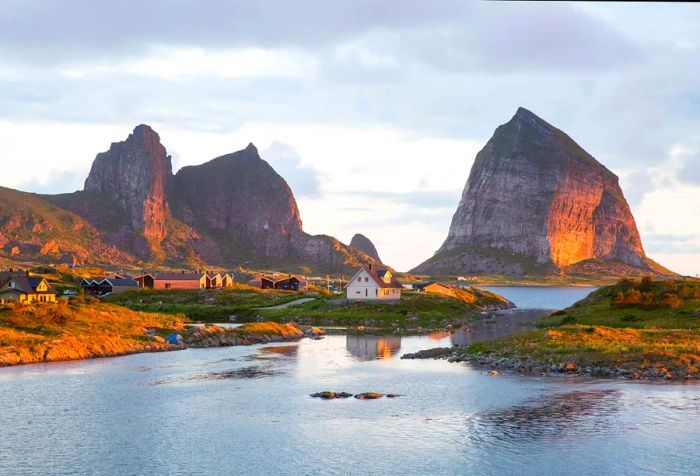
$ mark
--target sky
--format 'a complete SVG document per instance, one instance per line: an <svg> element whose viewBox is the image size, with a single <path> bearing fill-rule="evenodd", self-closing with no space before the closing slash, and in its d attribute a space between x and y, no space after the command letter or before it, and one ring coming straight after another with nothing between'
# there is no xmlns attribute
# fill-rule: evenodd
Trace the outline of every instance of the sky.
<svg viewBox="0 0 700 476"><path fill-rule="evenodd" d="M126 137L137 124L146 123L158 131L176 170L255 144L261 155L288 181L298 201L306 232L331 234L347 244L354 233L363 233L374 242L384 262L405 271L431 256L442 245L475 156L499 124L507 122L521 105L564 131L619 176L649 256L679 273L700 274L700 27L700 4L493 2L398 0L311 0L167 1L3 0L0 7L0 186L41 193L62 193L81 189L95 155Z"/></svg>

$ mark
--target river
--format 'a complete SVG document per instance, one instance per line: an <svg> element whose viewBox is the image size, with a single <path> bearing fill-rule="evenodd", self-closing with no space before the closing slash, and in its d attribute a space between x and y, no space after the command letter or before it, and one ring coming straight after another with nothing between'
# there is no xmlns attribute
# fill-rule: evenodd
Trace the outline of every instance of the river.
<svg viewBox="0 0 700 476"><path fill-rule="evenodd" d="M489 474L696 474L700 463L697 440L700 417L700 386L679 384L652 384L622 381L489 375L466 365L427 360L400 360L401 354L451 343L454 336L438 333L420 337L336 336L281 345L199 349L86 361L0 368L0 474L379 474L384 475ZM310 398L308 394L326 389L353 392L371 391L400 393L400 398L363 401L353 399L326 401Z"/></svg>

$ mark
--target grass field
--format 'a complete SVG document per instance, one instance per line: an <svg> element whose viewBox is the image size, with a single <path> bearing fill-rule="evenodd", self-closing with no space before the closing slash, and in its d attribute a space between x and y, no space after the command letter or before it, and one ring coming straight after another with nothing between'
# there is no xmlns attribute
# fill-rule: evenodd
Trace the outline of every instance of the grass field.
<svg viewBox="0 0 700 476"><path fill-rule="evenodd" d="M148 328L156 329L161 336L183 328L186 317L169 314L158 314L137 312L111 304L101 303L91 299L84 303L77 299L70 303L62 299L56 304L0 306L0 366L24 363L64 360L71 360L105 356L121 355L142 351L169 350L172 346L148 338L143 331Z"/></svg>
<svg viewBox="0 0 700 476"><path fill-rule="evenodd" d="M192 320L206 322L227 322L232 315L242 319L253 317L259 314L257 308L272 306L296 300L305 295L291 291L263 290L245 285L237 284L230 288L202 290L145 290L131 291L105 298L107 302L122 305L133 310L186 315Z"/></svg>
<svg viewBox="0 0 700 476"><path fill-rule="evenodd" d="M574 367L603 366L637 370L641 373L655 367L660 375L679 376L696 376L700 368L700 280L689 279L662 281L642 280L624 280L615 285L599 289L582 301L537 322L538 329L487 342L474 344L466 349L466 353L490 355L513 359L530 359L541 363L566 364Z"/></svg>

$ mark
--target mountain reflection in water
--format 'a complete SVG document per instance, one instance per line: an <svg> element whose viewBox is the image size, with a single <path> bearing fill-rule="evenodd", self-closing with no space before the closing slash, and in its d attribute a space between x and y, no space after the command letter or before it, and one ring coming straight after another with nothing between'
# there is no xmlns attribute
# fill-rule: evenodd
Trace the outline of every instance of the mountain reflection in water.
<svg viewBox="0 0 700 476"><path fill-rule="evenodd" d="M361 335L346 335L346 348L351 355L361 360L389 359L401 349L401 336L383 336Z"/></svg>
<svg viewBox="0 0 700 476"><path fill-rule="evenodd" d="M620 411L620 392L613 389L577 391L544 396L505 409L479 414L469 420L467 433L471 439L480 439L487 435L491 439L498 441L506 440L531 441L550 439L574 438L599 433L610 433L614 415Z"/></svg>

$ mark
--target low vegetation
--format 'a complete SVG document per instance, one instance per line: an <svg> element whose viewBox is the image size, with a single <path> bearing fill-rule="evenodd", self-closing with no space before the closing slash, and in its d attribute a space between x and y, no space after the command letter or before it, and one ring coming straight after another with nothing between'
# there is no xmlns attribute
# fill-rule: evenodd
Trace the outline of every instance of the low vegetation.
<svg viewBox="0 0 700 476"><path fill-rule="evenodd" d="M112 356L147 351L169 350L175 348L159 339L149 338L145 333L145 329L155 329L157 335L162 336L183 328L186 318L169 314L160 314L136 312L116 305L98 302L92 299L75 299L70 302L61 299L57 304L0 306L0 366L27 363L81 359L95 357Z"/></svg>
<svg viewBox="0 0 700 476"><path fill-rule="evenodd" d="M134 310L160 313L183 314L195 321L210 322L224 322L229 321L231 317L244 320L256 316L259 308L277 305L296 300L304 296L297 292L274 290L264 290L250 286L237 284L230 288L203 290L145 290L131 291L116 295L107 297L105 301L125 306Z"/></svg>
<svg viewBox="0 0 700 476"><path fill-rule="evenodd" d="M262 319L283 322L296 321L315 326L340 326L361 330L367 328L399 333L443 329L447 326L460 324L479 315L480 309L474 304L459 299L438 295L419 293L404 292L401 301L386 303L348 303L344 297L329 298L325 297L303 304L283 309L262 310L258 312Z"/></svg>
<svg viewBox="0 0 700 476"><path fill-rule="evenodd" d="M646 277L639 280L621 280L617 284L597 290L583 300L538 322L539 329L516 334L502 339L475 344L466 349L466 353L501 357L507 359L525 359L541 363L567 366L573 371L588 367L615 369L621 374L639 377L698 378L700 366L700 280L687 279L656 281Z"/></svg>

